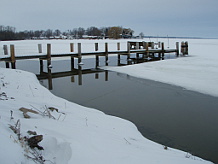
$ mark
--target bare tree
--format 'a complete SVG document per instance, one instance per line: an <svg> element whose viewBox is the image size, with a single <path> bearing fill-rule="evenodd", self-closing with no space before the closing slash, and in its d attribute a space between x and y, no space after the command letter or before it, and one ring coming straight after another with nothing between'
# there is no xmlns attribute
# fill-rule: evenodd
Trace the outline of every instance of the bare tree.
<svg viewBox="0 0 218 164"><path fill-rule="evenodd" d="M142 40L144 37L144 33L142 31L140 34L139 32L139 36Z"/></svg>
<svg viewBox="0 0 218 164"><path fill-rule="evenodd" d="M109 38L117 39L121 38L122 34L122 27L117 27L119 26L115 27L110 27L108 33Z"/></svg>

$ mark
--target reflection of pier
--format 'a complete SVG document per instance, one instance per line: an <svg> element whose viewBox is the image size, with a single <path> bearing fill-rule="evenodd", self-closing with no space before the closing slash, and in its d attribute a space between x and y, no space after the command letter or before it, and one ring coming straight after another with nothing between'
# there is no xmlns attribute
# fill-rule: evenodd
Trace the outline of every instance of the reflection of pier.
<svg viewBox="0 0 218 164"><path fill-rule="evenodd" d="M55 78L59 78L64 77L71 76L71 82L75 83L75 76L78 76L78 85L82 85L82 75L89 74L95 74L95 79L98 79L99 77L99 73L105 73L105 81L108 81L108 71L105 71L101 69L86 69L82 70L81 66L79 66L78 69L74 69L70 71L62 72L58 72L52 73L50 68L49 70L48 68L48 72L39 72L41 73L37 75L38 79L41 80L48 79L48 84L49 90L52 90L53 86L52 85L52 79Z"/></svg>

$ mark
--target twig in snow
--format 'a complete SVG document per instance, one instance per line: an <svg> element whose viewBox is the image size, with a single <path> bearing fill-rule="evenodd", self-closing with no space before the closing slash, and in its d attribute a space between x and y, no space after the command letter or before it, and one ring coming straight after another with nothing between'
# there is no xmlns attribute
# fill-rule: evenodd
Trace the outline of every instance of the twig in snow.
<svg viewBox="0 0 218 164"><path fill-rule="evenodd" d="M127 143L130 145L132 144L125 138L124 139L126 142Z"/></svg>
<svg viewBox="0 0 218 164"><path fill-rule="evenodd" d="M11 111L11 115L10 120L14 119L13 116L13 111L11 109L10 113Z"/></svg>
<svg viewBox="0 0 218 164"><path fill-rule="evenodd" d="M17 134L19 141L21 137L19 136L21 136L20 129L21 123L20 125L20 120L18 119L16 124L14 125L16 126L9 125L9 128L16 134Z"/></svg>
<svg viewBox="0 0 218 164"><path fill-rule="evenodd" d="M88 126L87 120L88 122L87 116L86 119L86 126Z"/></svg>
<svg viewBox="0 0 218 164"><path fill-rule="evenodd" d="M33 97L35 97L32 90L31 86L29 84L29 87L32 93Z"/></svg>

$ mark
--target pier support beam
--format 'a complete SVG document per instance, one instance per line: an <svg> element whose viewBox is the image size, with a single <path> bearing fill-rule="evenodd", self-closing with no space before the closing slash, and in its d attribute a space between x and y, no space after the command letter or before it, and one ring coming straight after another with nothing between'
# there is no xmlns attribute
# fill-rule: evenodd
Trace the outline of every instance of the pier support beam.
<svg viewBox="0 0 218 164"><path fill-rule="evenodd" d="M40 74L44 73L43 72L43 59L39 59L40 65Z"/></svg>
<svg viewBox="0 0 218 164"><path fill-rule="evenodd" d="M42 53L42 44L38 44L38 52L41 53Z"/></svg>
<svg viewBox="0 0 218 164"><path fill-rule="evenodd" d="M131 64L130 53L130 47L131 49L130 45L131 46L129 42L127 44L127 64L130 65Z"/></svg>
<svg viewBox="0 0 218 164"><path fill-rule="evenodd" d="M81 48L81 43L78 43L78 65L79 65L83 64L81 63L82 61Z"/></svg>
<svg viewBox="0 0 218 164"><path fill-rule="evenodd" d="M96 59L96 69L99 65L99 55L95 55ZM98 43L95 43L95 51L98 51Z"/></svg>
<svg viewBox="0 0 218 164"><path fill-rule="evenodd" d="M8 55L8 49L7 45L5 45L3 46L4 54L4 55ZM5 64L6 68L10 68L9 62L5 62Z"/></svg>
<svg viewBox="0 0 218 164"><path fill-rule="evenodd" d="M16 69L16 65L15 54L15 49L14 45L10 45L10 49L11 59L11 67L12 69Z"/></svg>
<svg viewBox="0 0 218 164"><path fill-rule="evenodd" d="M149 56L149 46L148 42L145 42L145 48L146 52L145 50L146 54L146 58L150 57Z"/></svg>
<svg viewBox="0 0 218 164"><path fill-rule="evenodd" d="M117 65L120 66L121 62L121 56L122 55L118 54L118 61ZM118 42L117 45L117 49L119 52L120 48L120 42Z"/></svg>
<svg viewBox="0 0 218 164"><path fill-rule="evenodd" d="M48 69L51 68L51 44L47 44L47 67Z"/></svg>
<svg viewBox="0 0 218 164"><path fill-rule="evenodd" d="M105 43L105 65L108 66L108 43Z"/></svg>
<svg viewBox="0 0 218 164"><path fill-rule="evenodd" d="M79 64L78 69L78 85L82 85L82 68Z"/></svg>
<svg viewBox="0 0 218 164"><path fill-rule="evenodd" d="M154 49L154 42L151 42L151 49ZM154 58L154 54L156 53L152 53L152 58Z"/></svg>
<svg viewBox="0 0 218 164"><path fill-rule="evenodd" d="M136 50L140 49L140 47L139 42L136 42ZM139 60L139 53L136 53L136 60Z"/></svg>
<svg viewBox="0 0 218 164"><path fill-rule="evenodd" d="M179 42L176 42L176 55L178 58L179 54Z"/></svg>
<svg viewBox="0 0 218 164"><path fill-rule="evenodd" d="M71 70L75 69L74 68L74 58L75 57L71 56ZM70 52L74 52L74 43L70 43Z"/></svg>
<svg viewBox="0 0 218 164"><path fill-rule="evenodd" d="M162 50L162 54L161 57L163 61L164 59L164 43L162 41L161 46Z"/></svg>

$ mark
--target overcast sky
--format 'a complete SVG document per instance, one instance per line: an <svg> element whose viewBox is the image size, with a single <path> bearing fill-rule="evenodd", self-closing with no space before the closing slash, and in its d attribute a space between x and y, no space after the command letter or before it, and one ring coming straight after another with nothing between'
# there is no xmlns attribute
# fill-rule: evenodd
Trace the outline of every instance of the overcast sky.
<svg viewBox="0 0 218 164"><path fill-rule="evenodd" d="M36 30L59 29L62 31L79 27L87 28L93 26L99 27L114 26L120 26L133 29L135 31L134 35L138 35L142 31L145 35L162 36L185 36L214 37L218 38L218 0L0 0L0 25L16 27L16 31L31 30Z"/></svg>

